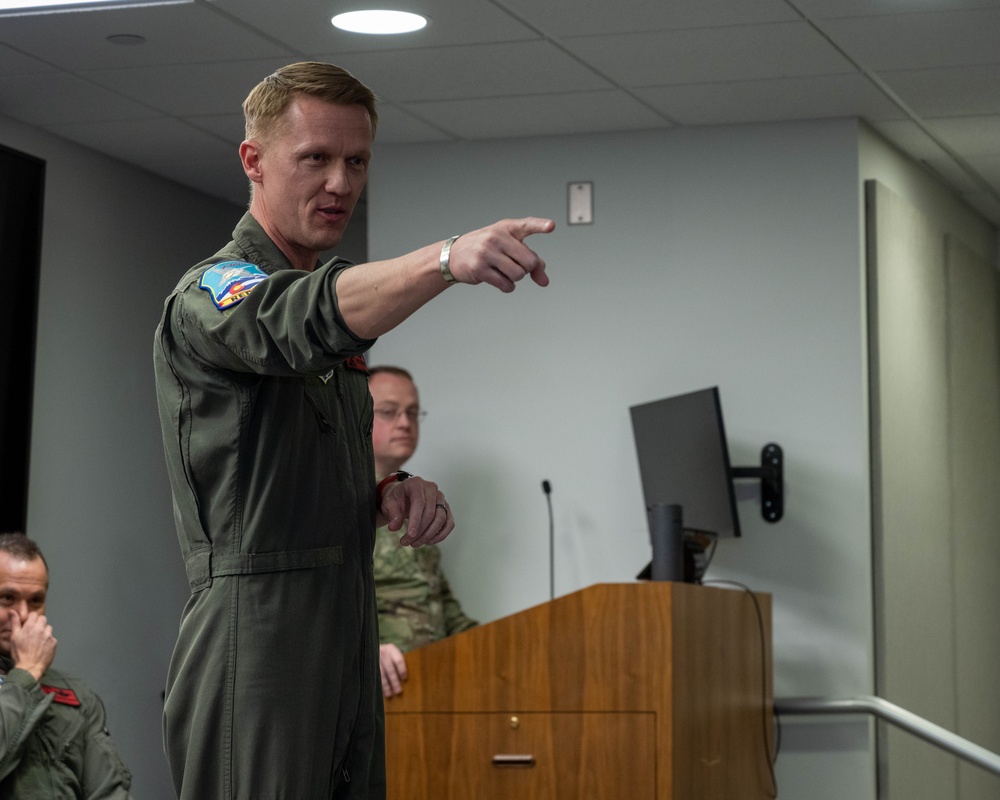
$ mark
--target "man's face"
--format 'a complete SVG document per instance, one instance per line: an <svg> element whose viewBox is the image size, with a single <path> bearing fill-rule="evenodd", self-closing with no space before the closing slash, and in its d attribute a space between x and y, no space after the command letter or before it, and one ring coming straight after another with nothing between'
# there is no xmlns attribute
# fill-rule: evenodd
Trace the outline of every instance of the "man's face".
<svg viewBox="0 0 1000 800"><path fill-rule="evenodd" d="M411 457L417 446L419 433L419 397L415 386L408 378L388 373L378 373L369 379L369 388L372 396L375 415L373 425L373 446L377 471L380 477L395 471Z"/></svg>
<svg viewBox="0 0 1000 800"><path fill-rule="evenodd" d="M26 560L12 555L4 551L0 551L0 653L9 656L11 651L11 624L10 615L12 611L17 614L22 623L26 620L29 612L33 611L44 615L48 581L48 576L46 566L41 558Z"/></svg>
<svg viewBox="0 0 1000 800"><path fill-rule="evenodd" d="M331 104L310 96L299 95L290 104L281 125L261 142L244 142L241 151L245 170L255 185L251 211L296 268L313 269L317 254L339 243L366 182L373 138L369 116L364 106Z"/></svg>

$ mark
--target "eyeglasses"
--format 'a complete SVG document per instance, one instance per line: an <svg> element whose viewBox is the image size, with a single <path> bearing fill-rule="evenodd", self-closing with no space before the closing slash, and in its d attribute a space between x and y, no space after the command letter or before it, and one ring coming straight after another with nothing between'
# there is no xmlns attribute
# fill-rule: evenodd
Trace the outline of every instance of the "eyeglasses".
<svg viewBox="0 0 1000 800"><path fill-rule="evenodd" d="M414 408L401 408L390 407L386 408L377 408L373 411L379 419L387 423L393 423L401 414L406 416L407 420L412 424L417 424L425 418L427 413L426 411Z"/></svg>

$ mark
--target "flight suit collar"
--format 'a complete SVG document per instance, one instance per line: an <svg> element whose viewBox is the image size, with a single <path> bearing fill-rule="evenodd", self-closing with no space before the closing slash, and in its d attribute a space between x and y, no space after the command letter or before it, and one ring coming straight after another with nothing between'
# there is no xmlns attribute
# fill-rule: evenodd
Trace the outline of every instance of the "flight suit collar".
<svg viewBox="0 0 1000 800"><path fill-rule="evenodd" d="M261 225L248 210L239 222L233 232L233 240L240 249L244 258L248 261L256 265L269 274L273 274L278 271L292 268L291 263L267 234Z"/></svg>

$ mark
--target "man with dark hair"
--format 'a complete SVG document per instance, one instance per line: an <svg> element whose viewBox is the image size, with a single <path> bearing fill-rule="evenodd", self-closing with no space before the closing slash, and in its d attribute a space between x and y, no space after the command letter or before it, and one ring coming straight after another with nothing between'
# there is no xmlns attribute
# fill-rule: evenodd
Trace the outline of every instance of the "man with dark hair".
<svg viewBox="0 0 1000 800"><path fill-rule="evenodd" d="M406 652L474 627L478 622L466 615L452 591L441 564L441 554L435 544L415 549L399 546L400 534L383 527L376 531L374 571L379 622L380 670L383 695L388 698L402 693L402 682L407 679ZM374 405L373 446L377 481L398 472L415 452L419 439L420 421L422 417L419 395L411 374L403 368L385 365L370 368L369 387Z"/></svg>
<svg viewBox="0 0 1000 800"><path fill-rule="evenodd" d="M354 267L338 258L321 265L318 255L339 243L367 178L376 123L374 94L347 72L332 65L310 61L281 68L251 91L244 105L248 138L239 146L242 166L252 185L250 208L223 249L187 272L166 302L153 349L158 403L178 533L191 590L169 670L164 715L165 749L181 800L380 798L385 794L384 739L372 557L375 527L385 524L395 532L407 523L402 545L433 545L451 533L453 519L438 485L420 478L373 480L372 409L363 354L375 341L455 283L488 283L508 293L526 275L546 286L545 263L522 241L529 235L553 230L553 221L536 218L505 220L389 260Z"/></svg>
<svg viewBox="0 0 1000 800"><path fill-rule="evenodd" d="M21 533L0 533L0 799L77 798L119 800L130 798L131 775L121 760L106 727L104 707L99 697L79 680L52 669L57 643L45 614L48 579L48 567L37 544Z"/></svg>

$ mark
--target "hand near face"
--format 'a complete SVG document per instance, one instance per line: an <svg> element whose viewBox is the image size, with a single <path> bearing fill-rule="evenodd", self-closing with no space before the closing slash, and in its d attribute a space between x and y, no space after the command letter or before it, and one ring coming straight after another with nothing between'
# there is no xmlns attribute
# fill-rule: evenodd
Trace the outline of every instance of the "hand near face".
<svg viewBox="0 0 1000 800"><path fill-rule="evenodd" d="M402 694L402 684L408 676L404 655L395 644L388 643L380 645L380 670L382 689L385 699Z"/></svg>
<svg viewBox="0 0 1000 800"><path fill-rule="evenodd" d="M9 610L8 614L11 627L11 656L15 667L28 670L38 681L54 660L57 644L52 629L45 616L34 611L29 612L23 624L17 611Z"/></svg>
<svg viewBox="0 0 1000 800"><path fill-rule="evenodd" d="M417 547L440 542L454 529L454 521L450 509L445 502L444 496L436 484L418 477L411 477L406 480L390 483L383 492L378 525L386 524L391 531L399 531L405 519L408 530L400 540L400 545Z"/></svg>
<svg viewBox="0 0 1000 800"><path fill-rule="evenodd" d="M513 292L516 282L529 274L535 283L541 286L548 285L549 279L545 272L545 262L523 242L529 235L550 232L556 227L553 220L533 217L503 220L481 229L464 234L455 241L451 249L449 269L457 281L470 284L487 283L505 292Z"/></svg>

